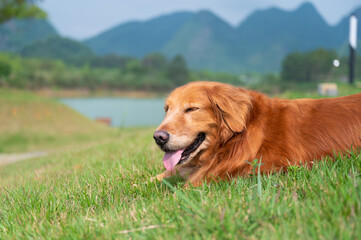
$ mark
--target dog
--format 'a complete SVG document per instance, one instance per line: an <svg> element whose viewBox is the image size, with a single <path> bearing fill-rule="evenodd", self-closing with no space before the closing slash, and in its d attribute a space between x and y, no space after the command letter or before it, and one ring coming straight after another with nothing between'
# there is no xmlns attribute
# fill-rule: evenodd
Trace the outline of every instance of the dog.
<svg viewBox="0 0 361 240"><path fill-rule="evenodd" d="M252 163L256 158L260 164L260 173L269 173L277 171L285 171L289 166L303 164L310 165L315 160L328 156L332 157L336 153L344 153L351 148L361 147L361 93L343 97L324 99L301 99L291 100L272 98L258 92L215 82L193 82L175 89L165 101L165 118L155 132L153 136L158 146L165 152L163 160L166 171L157 176L158 181L177 174L186 179L186 185L198 186L205 181L227 180L239 176L246 176L252 173Z"/></svg>

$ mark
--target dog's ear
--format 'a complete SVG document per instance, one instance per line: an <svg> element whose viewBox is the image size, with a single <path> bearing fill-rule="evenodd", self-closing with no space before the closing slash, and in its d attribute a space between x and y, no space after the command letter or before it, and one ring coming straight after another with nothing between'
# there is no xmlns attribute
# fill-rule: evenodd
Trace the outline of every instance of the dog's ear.
<svg viewBox="0 0 361 240"><path fill-rule="evenodd" d="M211 88L208 92L208 96L211 103L212 108L216 116L218 124L222 127L227 129L234 134L235 133L241 133L246 127L246 123L251 107L252 107L251 98L243 89L238 88L228 85L218 85Z"/></svg>

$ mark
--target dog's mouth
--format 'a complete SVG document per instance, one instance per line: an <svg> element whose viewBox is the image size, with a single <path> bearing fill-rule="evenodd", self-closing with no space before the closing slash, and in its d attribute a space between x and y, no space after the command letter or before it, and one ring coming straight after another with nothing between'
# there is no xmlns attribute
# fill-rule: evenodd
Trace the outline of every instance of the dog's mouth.
<svg viewBox="0 0 361 240"><path fill-rule="evenodd" d="M205 133L199 133L197 137L193 142L193 143L186 148L175 151L169 151L165 152L165 154L163 158L163 162L166 169L169 170L173 170L175 166L182 163L186 161L192 153L196 151L205 139Z"/></svg>

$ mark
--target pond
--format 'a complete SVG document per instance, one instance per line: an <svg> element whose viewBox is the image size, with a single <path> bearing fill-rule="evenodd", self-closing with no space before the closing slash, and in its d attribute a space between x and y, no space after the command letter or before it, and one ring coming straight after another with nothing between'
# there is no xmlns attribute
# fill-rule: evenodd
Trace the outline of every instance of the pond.
<svg viewBox="0 0 361 240"><path fill-rule="evenodd" d="M111 119L111 125L118 127L143 126L155 126L159 125L164 117L164 99L140 99L118 98L68 98L66 99L60 99L61 102L80 113L94 120L98 118L107 118Z"/></svg>

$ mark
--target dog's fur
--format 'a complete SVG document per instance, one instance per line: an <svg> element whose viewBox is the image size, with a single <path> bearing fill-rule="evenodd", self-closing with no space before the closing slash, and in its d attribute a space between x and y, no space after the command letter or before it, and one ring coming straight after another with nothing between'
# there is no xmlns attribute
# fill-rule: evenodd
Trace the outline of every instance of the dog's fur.
<svg viewBox="0 0 361 240"><path fill-rule="evenodd" d="M186 178L188 184L199 185L205 180L228 179L237 175L246 176L251 172L252 166L245 161L251 162L255 159L261 160L262 165L260 169L262 173L269 173L273 171L285 170L290 165L309 164L313 161L326 156L332 156L336 153L345 153L346 149L361 147L361 93L348 96L329 99L307 99L287 100L267 97L263 94L225 84L213 82L193 82L174 90L167 99L165 108L166 114L165 118L157 130L166 131L171 135L165 151L174 151L189 146L201 131L206 134L206 138L195 152L191 154L187 161L177 165L172 171L168 170L157 176L158 180L171 176L177 173Z"/></svg>

